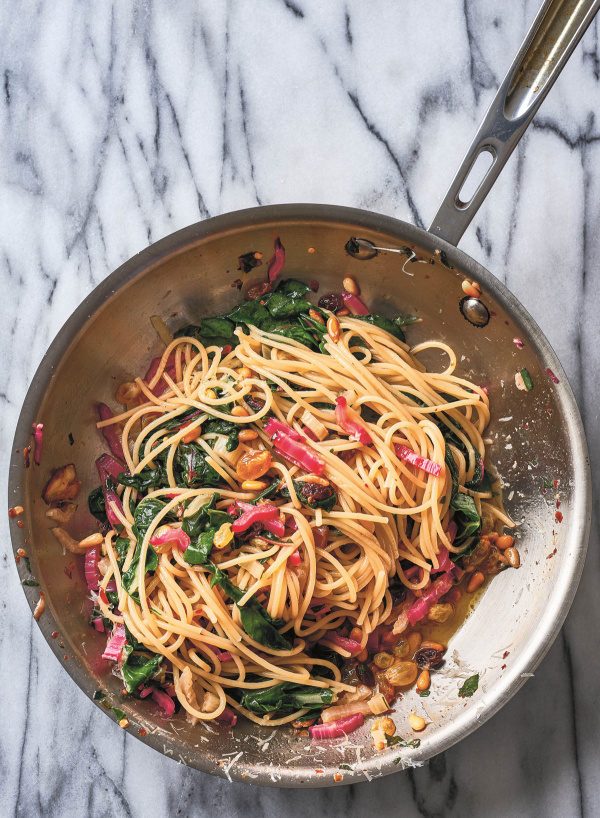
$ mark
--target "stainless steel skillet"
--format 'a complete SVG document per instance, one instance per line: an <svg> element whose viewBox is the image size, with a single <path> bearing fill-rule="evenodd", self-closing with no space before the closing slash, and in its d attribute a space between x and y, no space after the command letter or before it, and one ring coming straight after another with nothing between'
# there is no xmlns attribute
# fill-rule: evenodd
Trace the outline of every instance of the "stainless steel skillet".
<svg viewBox="0 0 600 818"><path fill-rule="evenodd" d="M535 322L502 284L455 246L600 4L596 2L547 2L537 17L429 231L384 216L348 208L308 205L265 207L233 213L199 223L162 240L126 263L93 291L63 327L41 363L26 398L15 434L9 488L9 505L24 505L23 529L12 523L13 549L27 548L39 587L24 589L33 608L42 590L47 607L39 622L42 632L67 671L90 697L99 687L129 716L131 731L162 752L199 769L245 782L291 787L335 785L389 773L424 760L454 744L491 716L514 694L543 657L561 627L577 587L587 544L591 503L587 451L580 417L562 368ZM240 723L233 732L188 726L183 719L162 722L147 701L122 701L119 683L100 658L104 638L87 627L85 583L81 564L66 576L72 558L62 556L49 529L41 493L51 467L73 461L83 482L82 498L97 483L93 462L103 445L93 429L93 404L99 400L112 401L116 384L143 370L159 347L149 317L159 312L173 329L199 317L221 313L238 302L236 258L252 249L268 253L278 235L286 248L286 273L320 282L322 292L338 290L344 274L359 279L366 302L379 313L417 312L424 321L410 330L410 342L433 337L447 341L461 354L463 373L488 387L493 410L491 454L503 477L508 508L518 523L523 567L497 577L452 641L447 671L431 699L419 700L410 694L395 707L399 735L411 740L406 714L424 707L431 722L416 749L397 746L380 755L371 750L368 726L345 744L314 745L283 730L275 732ZM460 190L479 152L491 152L494 163L470 201ZM46 426L42 466L25 469L22 451L30 442L31 423L40 421ZM481 686L471 700L461 700L456 693L463 677L479 671ZM481 285L482 298L462 304L464 277ZM515 373L524 367L531 373L535 389L525 393L516 389ZM88 534L89 519L81 512L73 522L73 534ZM244 277L245 286L263 277L260 269ZM23 559L17 567L23 579L28 575Z"/></svg>

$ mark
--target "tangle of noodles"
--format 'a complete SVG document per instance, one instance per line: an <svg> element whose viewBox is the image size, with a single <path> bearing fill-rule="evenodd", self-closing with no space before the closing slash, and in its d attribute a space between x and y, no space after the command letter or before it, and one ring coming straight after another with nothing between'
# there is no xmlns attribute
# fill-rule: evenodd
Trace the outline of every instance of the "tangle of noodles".
<svg viewBox="0 0 600 818"><path fill-rule="evenodd" d="M103 616L125 624L130 634L147 650L165 657L172 668L177 699L194 720L213 720L229 705L258 724L275 725L293 721L307 712L306 707L274 719L246 710L230 692L260 690L285 681L334 692L333 699L355 688L344 682L337 662L310 655L317 641L344 658L351 655L332 634L345 625L360 629L363 650L371 633L382 623L392 624L398 613L388 587L392 578L412 592L427 587L443 553L458 554L470 548L472 536L456 546L450 533L452 477L446 458L454 459L460 494L472 497L488 531L498 522L513 525L489 492L466 488L485 457L483 434L490 416L486 391L455 374L455 351L441 342L424 343L412 349L378 327L351 317L339 318L339 341L323 335L326 354L254 327L235 330L240 344L227 354L218 346L204 348L194 337L178 337L169 344L150 383L137 379L143 403L97 426L121 425L124 458L131 476L156 467L159 454L165 469L165 484L149 488L145 497L163 501L138 543L132 508L139 499L134 488L126 487L112 509L122 524L118 549L114 530L106 536L103 548L110 564L101 582L99 604ZM253 503L259 490L243 488L235 466L250 451L268 451L272 457L263 484L278 480L278 493L263 502L276 506L286 534L279 539L259 536L236 537L220 550L213 546L208 564L189 564L176 541L149 545L166 523L176 529L218 491L217 510L226 511L237 502ZM175 469L177 447L198 432L194 442L218 477L218 486L190 488L177 484ZM319 475L310 474L277 452L264 426L270 416L289 426L304 447L317 454L325 465ZM259 642L246 631L239 611L252 600L260 604L290 648L278 649ZM228 452L226 434L203 432L201 426L214 417L257 433ZM372 442L365 445L339 427L334 409L340 395ZM328 486L338 495L334 507L310 507L298 493L309 482L312 491ZM428 372L417 356L431 347L443 352L449 361L444 372ZM440 468L437 476L400 458L395 452L400 445ZM214 578L215 566L244 596L236 603ZM114 614L101 593L111 581L117 585L118 613ZM153 549L157 556L156 570L144 570ZM127 590L122 580L133 564L134 579ZM158 398L153 391L162 377L168 388ZM197 411L178 428L177 419L191 410ZM190 674L195 695L188 695Z"/></svg>

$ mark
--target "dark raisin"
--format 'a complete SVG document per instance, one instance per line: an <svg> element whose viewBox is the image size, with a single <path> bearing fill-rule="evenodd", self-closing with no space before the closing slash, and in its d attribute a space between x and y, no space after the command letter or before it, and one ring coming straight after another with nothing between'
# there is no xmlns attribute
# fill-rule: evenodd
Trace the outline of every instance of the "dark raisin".
<svg viewBox="0 0 600 818"><path fill-rule="evenodd" d="M317 527L313 527L312 529L315 545L315 547L323 549L327 547L329 535L329 527L325 525Z"/></svg>
<svg viewBox="0 0 600 818"><path fill-rule="evenodd" d="M245 274L249 273L252 269L262 265L262 253L251 251L238 257L238 270L242 270Z"/></svg>
<svg viewBox="0 0 600 818"><path fill-rule="evenodd" d="M389 588L392 601L394 607L400 604L405 601L407 593L406 587L395 579L390 583Z"/></svg>
<svg viewBox="0 0 600 818"><path fill-rule="evenodd" d="M245 295L245 298L247 301L254 300L261 298L271 290L271 286L269 282L262 282L264 283L256 284L249 288Z"/></svg>
<svg viewBox="0 0 600 818"><path fill-rule="evenodd" d="M359 663L356 668L356 674L360 682L370 687L375 687L375 678L373 673L369 667L366 663Z"/></svg>
<svg viewBox="0 0 600 818"><path fill-rule="evenodd" d="M418 650L415 654L414 658L417 665L422 668L427 669L436 669L443 663L443 656L442 652L433 648L426 647Z"/></svg>
<svg viewBox="0 0 600 818"><path fill-rule="evenodd" d="M354 454L354 450L349 449L347 450L342 450L337 453L339 458L344 462L348 463L351 461Z"/></svg>
<svg viewBox="0 0 600 818"><path fill-rule="evenodd" d="M320 308L329 310L334 313L343 308L344 304L342 296L334 293L323 295L319 300L318 305Z"/></svg>
<svg viewBox="0 0 600 818"><path fill-rule="evenodd" d="M309 283L310 288L313 292L317 292L319 288L319 282L314 279L312 279Z"/></svg>
<svg viewBox="0 0 600 818"><path fill-rule="evenodd" d="M330 486L322 486L316 483L305 482L300 491L300 492L307 501L309 503L313 503L328 499L332 496L333 492Z"/></svg>

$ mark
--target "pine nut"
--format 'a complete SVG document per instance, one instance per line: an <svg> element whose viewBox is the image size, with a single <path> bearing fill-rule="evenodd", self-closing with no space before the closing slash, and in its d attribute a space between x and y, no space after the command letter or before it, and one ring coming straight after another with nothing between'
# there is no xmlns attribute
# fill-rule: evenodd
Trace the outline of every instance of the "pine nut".
<svg viewBox="0 0 600 818"><path fill-rule="evenodd" d="M235 417L245 417L250 416L248 412L243 406L235 405L231 411L231 415Z"/></svg>
<svg viewBox="0 0 600 818"><path fill-rule="evenodd" d="M366 662L368 658L368 652L367 648L364 648L356 657L359 662Z"/></svg>
<svg viewBox="0 0 600 818"><path fill-rule="evenodd" d="M467 592L472 593L476 590L481 586L485 579L483 573L479 571L475 571L470 578L467 587Z"/></svg>
<svg viewBox="0 0 600 818"><path fill-rule="evenodd" d="M343 281L343 288L349 293L356 296L360 296L360 289L358 285L355 280L351 277L346 277Z"/></svg>
<svg viewBox="0 0 600 818"><path fill-rule="evenodd" d="M123 405L127 405L134 402L141 392L139 385L133 382L126 382L121 384L117 390L115 397L118 403Z"/></svg>
<svg viewBox="0 0 600 818"><path fill-rule="evenodd" d="M258 432L252 429L244 429L239 433L238 437L239 441L244 442L248 442L253 440L258 437Z"/></svg>
<svg viewBox="0 0 600 818"><path fill-rule="evenodd" d="M127 718L123 718L118 722L119 726L123 729L127 728L129 726L129 722Z"/></svg>
<svg viewBox="0 0 600 818"><path fill-rule="evenodd" d="M241 483L241 488L246 491L261 491L266 488L269 484L265 482L256 480L246 480Z"/></svg>
<svg viewBox="0 0 600 818"><path fill-rule="evenodd" d="M493 531L486 535L488 540L492 543L496 543L500 536L497 532Z"/></svg>
<svg viewBox="0 0 600 818"><path fill-rule="evenodd" d="M219 550L223 549L227 545L233 540L232 523L224 523L214 535L213 546Z"/></svg>
<svg viewBox="0 0 600 818"><path fill-rule="evenodd" d="M509 564L514 568L518 568L520 565L520 555L516 548L511 547L505 550L504 555L508 560Z"/></svg>
<svg viewBox="0 0 600 818"><path fill-rule="evenodd" d="M424 669L419 676L417 683L417 689L420 691L424 691L429 689L430 685L430 674L428 670Z"/></svg>
<svg viewBox="0 0 600 818"><path fill-rule="evenodd" d="M475 298L480 298L481 294L481 289L479 285L475 282L470 282L465 279L462 283L462 288L465 294L466 295Z"/></svg>
<svg viewBox="0 0 600 818"><path fill-rule="evenodd" d="M350 315L350 311L348 309L344 308L339 310L335 314L340 317L344 317Z"/></svg>
<svg viewBox="0 0 600 818"><path fill-rule="evenodd" d="M419 732L425 728L426 724L425 719L413 713L409 714L409 722L411 727L414 731Z"/></svg>
<svg viewBox="0 0 600 818"><path fill-rule="evenodd" d="M241 367L236 370L236 373L240 379L246 379L251 378L253 374L251 370L247 367Z"/></svg>
<svg viewBox="0 0 600 818"><path fill-rule="evenodd" d="M353 627L349 634L349 638L357 642L361 642L363 634L362 628L358 627Z"/></svg>
<svg viewBox="0 0 600 818"><path fill-rule="evenodd" d="M323 317L320 313L313 309L309 309L309 315L311 319L322 325L325 325L325 321Z"/></svg>
<svg viewBox="0 0 600 818"><path fill-rule="evenodd" d="M338 342L340 333L339 322L335 316L331 316L328 320L327 325L327 330L330 337L334 342Z"/></svg>
<svg viewBox="0 0 600 818"><path fill-rule="evenodd" d="M9 516L14 517L20 516L23 513L24 509L22 506L16 506L12 509L12 513L11 515L9 511Z"/></svg>
<svg viewBox="0 0 600 818"><path fill-rule="evenodd" d="M421 648L428 648L442 652L442 653L446 651L446 647L440 643L428 640L421 643Z"/></svg>
<svg viewBox="0 0 600 818"><path fill-rule="evenodd" d="M79 542L79 547L86 548L96 546L101 544L105 540L100 532L98 532L88 536Z"/></svg>
<svg viewBox="0 0 600 818"><path fill-rule="evenodd" d="M205 397L210 400L216 400L217 396L213 389L208 388L205 392Z"/></svg>
<svg viewBox="0 0 600 818"><path fill-rule="evenodd" d="M190 443L198 438L201 434L202 430L200 426L192 429L184 434L181 439L181 443Z"/></svg>
<svg viewBox="0 0 600 818"><path fill-rule="evenodd" d="M500 550L504 550L512 547L514 543L514 538L509 535L502 535L496 540L495 544Z"/></svg>

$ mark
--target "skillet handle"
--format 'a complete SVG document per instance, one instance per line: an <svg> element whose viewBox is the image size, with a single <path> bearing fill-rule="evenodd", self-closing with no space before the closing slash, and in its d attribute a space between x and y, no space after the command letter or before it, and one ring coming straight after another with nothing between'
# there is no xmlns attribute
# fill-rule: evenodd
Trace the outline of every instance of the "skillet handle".
<svg viewBox="0 0 600 818"><path fill-rule="evenodd" d="M430 232L456 246L484 200L540 105L600 7L600 0L545 0L524 41L519 52L504 79L429 229ZM484 151L491 155L491 164L475 192L465 202L461 197L464 185L477 159Z"/></svg>

